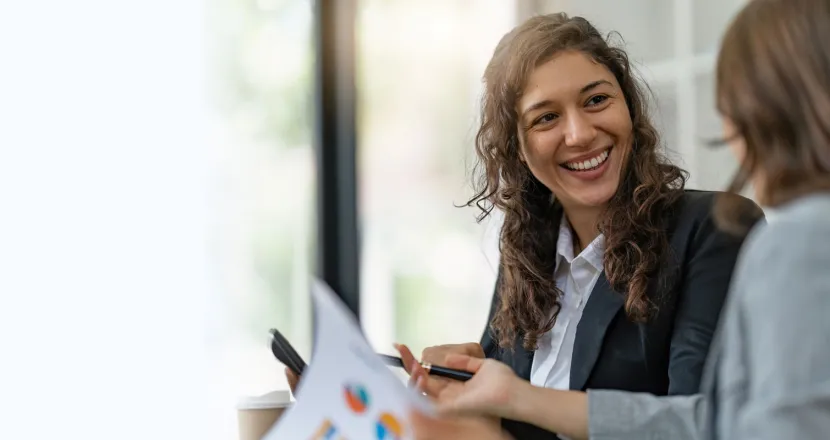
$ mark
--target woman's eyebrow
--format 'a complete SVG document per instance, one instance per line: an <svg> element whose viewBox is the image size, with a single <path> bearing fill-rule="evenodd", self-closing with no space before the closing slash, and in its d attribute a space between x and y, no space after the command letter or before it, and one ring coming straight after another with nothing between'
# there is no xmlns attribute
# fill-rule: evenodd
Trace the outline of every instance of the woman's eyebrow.
<svg viewBox="0 0 830 440"><path fill-rule="evenodd" d="M580 89L580 94L583 94L601 85L605 84L613 87L613 84L606 80L596 80L584 86Z"/></svg>

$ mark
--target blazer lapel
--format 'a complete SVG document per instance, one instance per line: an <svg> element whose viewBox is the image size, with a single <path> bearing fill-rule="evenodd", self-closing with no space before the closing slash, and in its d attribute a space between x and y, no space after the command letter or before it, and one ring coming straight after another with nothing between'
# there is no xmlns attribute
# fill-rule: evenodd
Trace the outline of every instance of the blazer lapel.
<svg viewBox="0 0 830 440"><path fill-rule="evenodd" d="M577 327L571 363L570 380L570 389L579 390L583 389L597 360L605 334L611 322L625 302L622 295L612 290L603 270L589 298Z"/></svg>
<svg viewBox="0 0 830 440"><path fill-rule="evenodd" d="M516 375L525 380L530 380L531 370L535 351L524 349L521 334L516 340L514 347L515 347L511 357L512 358L510 363Z"/></svg>

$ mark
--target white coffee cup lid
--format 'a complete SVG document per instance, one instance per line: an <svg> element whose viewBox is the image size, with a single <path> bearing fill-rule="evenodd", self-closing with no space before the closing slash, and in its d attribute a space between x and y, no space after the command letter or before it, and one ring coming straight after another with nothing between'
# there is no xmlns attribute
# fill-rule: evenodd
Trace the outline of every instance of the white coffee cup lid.
<svg viewBox="0 0 830 440"><path fill-rule="evenodd" d="M277 391L273 391L260 396L248 396L240 399L237 405L237 410L267 409L280 408L284 408L291 405L291 395L289 391L285 390L279 390Z"/></svg>

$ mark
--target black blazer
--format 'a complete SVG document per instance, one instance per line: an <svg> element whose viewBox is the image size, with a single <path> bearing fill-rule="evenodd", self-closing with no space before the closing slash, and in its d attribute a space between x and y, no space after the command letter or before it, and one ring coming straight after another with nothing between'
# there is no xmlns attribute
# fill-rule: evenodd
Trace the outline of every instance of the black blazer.
<svg viewBox="0 0 830 440"><path fill-rule="evenodd" d="M570 385L571 390L610 389L666 395L694 394L698 392L704 363L728 289L731 276L743 239L717 229L712 218L712 209L716 193L687 190L674 209L673 219L669 223L670 251L663 270L671 271L667 287L658 295L656 279L648 289L652 299L660 308L648 323L638 324L627 319L623 306L624 296L612 290L603 272L600 276L586 304L577 328L571 362ZM513 350L500 348L487 330L481 342L487 357L499 360L511 366L518 376L529 381L534 352L523 349L519 334ZM503 425L517 440L556 439L555 435L533 426L506 420ZM747 199L741 198L748 212L756 212L755 220L764 216L756 205ZM490 311L490 320L498 306L498 280Z"/></svg>

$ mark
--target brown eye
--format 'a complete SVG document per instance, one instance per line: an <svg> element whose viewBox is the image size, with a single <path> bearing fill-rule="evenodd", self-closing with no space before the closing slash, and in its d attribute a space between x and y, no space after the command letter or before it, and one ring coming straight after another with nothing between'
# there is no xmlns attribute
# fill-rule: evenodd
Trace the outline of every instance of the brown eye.
<svg viewBox="0 0 830 440"><path fill-rule="evenodd" d="M607 100L609 96L603 95L597 95L592 97L588 100L587 105L591 106L595 106L601 104Z"/></svg>
<svg viewBox="0 0 830 440"><path fill-rule="evenodd" d="M547 113L536 120L536 124L545 123L550 122L558 118L558 115L551 113Z"/></svg>

